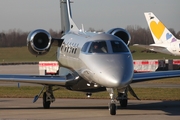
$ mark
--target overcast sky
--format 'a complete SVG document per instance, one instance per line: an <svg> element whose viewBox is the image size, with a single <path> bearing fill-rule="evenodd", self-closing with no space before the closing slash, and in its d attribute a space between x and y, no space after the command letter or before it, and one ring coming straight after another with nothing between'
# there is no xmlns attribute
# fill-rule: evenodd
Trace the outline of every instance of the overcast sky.
<svg viewBox="0 0 180 120"><path fill-rule="evenodd" d="M116 27L120 27L125 28L130 25L135 26L139 26L147 29L147 24L144 16L144 12L152 12L164 23L167 28L173 28L176 32L180 30L180 0L72 0L75 2L71 5L72 7L72 11L73 19L80 29L82 23L87 31L90 27L99 30L104 29L102 30L107 31L112 28ZM59 0L0 0L0 31L7 31L11 29L18 29L24 31L29 31L40 28L47 30L51 29L59 31L61 29L60 20L60 4Z"/></svg>

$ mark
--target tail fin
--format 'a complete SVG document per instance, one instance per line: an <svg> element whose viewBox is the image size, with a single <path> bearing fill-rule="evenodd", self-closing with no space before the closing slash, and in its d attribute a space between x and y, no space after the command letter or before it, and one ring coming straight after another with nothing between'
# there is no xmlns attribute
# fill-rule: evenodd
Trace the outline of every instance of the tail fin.
<svg viewBox="0 0 180 120"><path fill-rule="evenodd" d="M167 29L161 21L159 21L159 19L151 12L146 12L148 13L144 13L145 17L147 22L152 35L155 43L157 44L159 43L163 44L161 43L165 44L163 43L169 43L177 41L177 37L176 39L173 34Z"/></svg>
<svg viewBox="0 0 180 120"><path fill-rule="evenodd" d="M78 31L79 29L78 28L72 19L71 8L70 4L70 0L60 0L61 14L61 29L63 34L65 34L70 31Z"/></svg>

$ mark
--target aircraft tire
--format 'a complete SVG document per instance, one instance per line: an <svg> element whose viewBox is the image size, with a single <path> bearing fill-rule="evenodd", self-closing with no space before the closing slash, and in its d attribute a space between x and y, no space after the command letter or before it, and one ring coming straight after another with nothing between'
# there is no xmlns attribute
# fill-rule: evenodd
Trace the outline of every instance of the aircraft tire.
<svg viewBox="0 0 180 120"><path fill-rule="evenodd" d="M110 105L110 114L112 115L116 115L116 104L112 103Z"/></svg>
<svg viewBox="0 0 180 120"><path fill-rule="evenodd" d="M43 95L43 105L44 109L49 109L50 107L50 101L46 101L46 92L44 92Z"/></svg>

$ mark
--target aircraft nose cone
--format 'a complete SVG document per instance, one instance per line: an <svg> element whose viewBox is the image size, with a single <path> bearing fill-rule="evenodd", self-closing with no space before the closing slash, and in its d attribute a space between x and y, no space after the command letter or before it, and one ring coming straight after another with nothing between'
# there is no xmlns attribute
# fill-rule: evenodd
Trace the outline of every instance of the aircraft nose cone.
<svg viewBox="0 0 180 120"><path fill-rule="evenodd" d="M124 55L119 55L121 56L111 58L106 64L107 66L106 70L102 70L101 75L99 76L101 80L99 81L104 81L105 86L110 87L121 87L126 85L130 83L133 75L134 70L132 57L130 55L126 54Z"/></svg>
<svg viewBox="0 0 180 120"><path fill-rule="evenodd" d="M109 81L109 85L111 85L111 87L116 87L123 86L129 83L132 78L132 70L130 66L128 69L127 65L119 65L119 68L117 69L111 70L109 73L110 79L107 81Z"/></svg>
<svg viewBox="0 0 180 120"><path fill-rule="evenodd" d="M85 58L87 65L86 63L88 70L89 68L89 72L83 72L84 78L90 79L88 80L91 82L93 82L101 86L109 88L116 88L125 87L131 82L133 75L134 69L133 65L133 61L132 56L130 52L121 52L123 53L109 54L94 54L91 56L87 56L86 60Z"/></svg>

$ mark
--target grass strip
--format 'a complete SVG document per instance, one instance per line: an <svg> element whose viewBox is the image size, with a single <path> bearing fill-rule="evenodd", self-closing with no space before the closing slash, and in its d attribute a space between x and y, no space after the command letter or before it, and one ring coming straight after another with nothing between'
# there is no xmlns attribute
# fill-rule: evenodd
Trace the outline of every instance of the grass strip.
<svg viewBox="0 0 180 120"><path fill-rule="evenodd" d="M42 56L36 56L31 54L28 50L26 46L22 46L24 47L10 47L0 48L0 63L17 62L32 62L45 61L56 60L56 56L57 48L56 46L53 46L47 54ZM179 56L175 56L159 53L149 53L143 52L141 51L145 49L143 49L138 47L132 46L130 46L130 50L136 52L132 53L133 57L134 60L149 59L160 59L164 60L165 59L179 59Z"/></svg>
<svg viewBox="0 0 180 120"><path fill-rule="evenodd" d="M180 100L180 88L134 88L135 93L136 93L141 100ZM43 87L37 86L23 86L19 88L15 87L7 87L4 86L0 87L0 98L32 98L39 93L42 88ZM54 92L54 96L57 98L73 98L78 99L83 98L83 99L87 98L86 95L86 93L82 92L70 91L63 88L61 88L61 89ZM91 97L91 98L96 99L109 99L109 95L108 92L104 91L105 92L93 93ZM134 97L129 94L128 97L130 99L135 99ZM42 98L42 95L41 96Z"/></svg>

